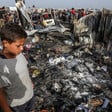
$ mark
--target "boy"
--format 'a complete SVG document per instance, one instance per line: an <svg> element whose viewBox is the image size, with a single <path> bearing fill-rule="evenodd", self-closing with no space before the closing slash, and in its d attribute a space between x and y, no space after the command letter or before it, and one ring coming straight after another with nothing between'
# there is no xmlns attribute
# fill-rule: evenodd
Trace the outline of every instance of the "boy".
<svg viewBox="0 0 112 112"><path fill-rule="evenodd" d="M33 88L31 80L29 74L27 66L27 62L22 52L25 41L27 37L27 35L26 33L21 26L17 25L13 23L9 23L9 24L4 25L1 30L0 35L3 48L1 53L0 54L0 108L1 108L3 112L12 112L12 110L15 112L31 112L32 109L34 105L33 94Z"/></svg>

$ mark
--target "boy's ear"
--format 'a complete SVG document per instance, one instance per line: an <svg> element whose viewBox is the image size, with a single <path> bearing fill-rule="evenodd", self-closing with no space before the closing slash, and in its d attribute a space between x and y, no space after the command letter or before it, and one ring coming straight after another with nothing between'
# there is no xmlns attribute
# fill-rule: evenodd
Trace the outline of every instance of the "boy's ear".
<svg viewBox="0 0 112 112"><path fill-rule="evenodd" d="M8 47L6 46L10 43L6 40L3 40L2 43L4 47Z"/></svg>

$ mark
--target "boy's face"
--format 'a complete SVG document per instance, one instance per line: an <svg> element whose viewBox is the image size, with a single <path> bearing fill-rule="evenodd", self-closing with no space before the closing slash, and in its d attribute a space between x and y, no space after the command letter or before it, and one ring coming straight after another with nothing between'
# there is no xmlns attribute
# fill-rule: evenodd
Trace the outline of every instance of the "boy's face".
<svg viewBox="0 0 112 112"><path fill-rule="evenodd" d="M24 44L26 39L24 38L20 39L17 39L15 42L9 43L7 40L4 45L5 47L6 52L7 50L7 54L8 54L13 57L17 56L19 54L23 51Z"/></svg>

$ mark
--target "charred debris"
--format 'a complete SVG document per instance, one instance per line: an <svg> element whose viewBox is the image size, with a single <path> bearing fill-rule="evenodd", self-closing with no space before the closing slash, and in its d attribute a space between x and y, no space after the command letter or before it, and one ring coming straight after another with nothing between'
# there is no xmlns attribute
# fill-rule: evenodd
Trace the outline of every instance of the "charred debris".
<svg viewBox="0 0 112 112"><path fill-rule="evenodd" d="M30 35L26 43L24 53L29 62L29 68L30 72L34 85L34 90L36 98L36 107L37 112L112 112L112 11L105 9L101 11L95 12L87 15L77 20L72 21L72 25L64 21L56 22L61 24L46 27L38 30L34 34Z"/></svg>

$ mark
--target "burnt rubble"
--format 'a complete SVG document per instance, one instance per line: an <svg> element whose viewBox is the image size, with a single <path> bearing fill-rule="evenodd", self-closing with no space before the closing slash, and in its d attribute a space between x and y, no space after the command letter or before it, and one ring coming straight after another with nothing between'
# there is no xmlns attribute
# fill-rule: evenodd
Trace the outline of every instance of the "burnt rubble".
<svg viewBox="0 0 112 112"><path fill-rule="evenodd" d="M24 53L29 62L29 68L33 83L34 83L34 91L36 99L36 103L35 101L36 106L35 108L37 112L43 112L41 111L52 112L112 112L112 69L111 71L112 65L112 49L107 49L108 45L105 46L105 41L101 41L96 39L94 39L90 47L90 43L85 43L79 40L77 43L77 38L84 37L83 40L89 37L90 39L90 35L91 33L92 35L94 31L96 37L96 32L98 33L99 32L90 29L88 32L78 32L80 33L75 32L75 38L74 35L71 31L63 32L65 33L52 31L48 32L39 32L33 37L29 37L27 44L26 42ZM86 26L85 30L86 31L87 30L87 26Z"/></svg>

